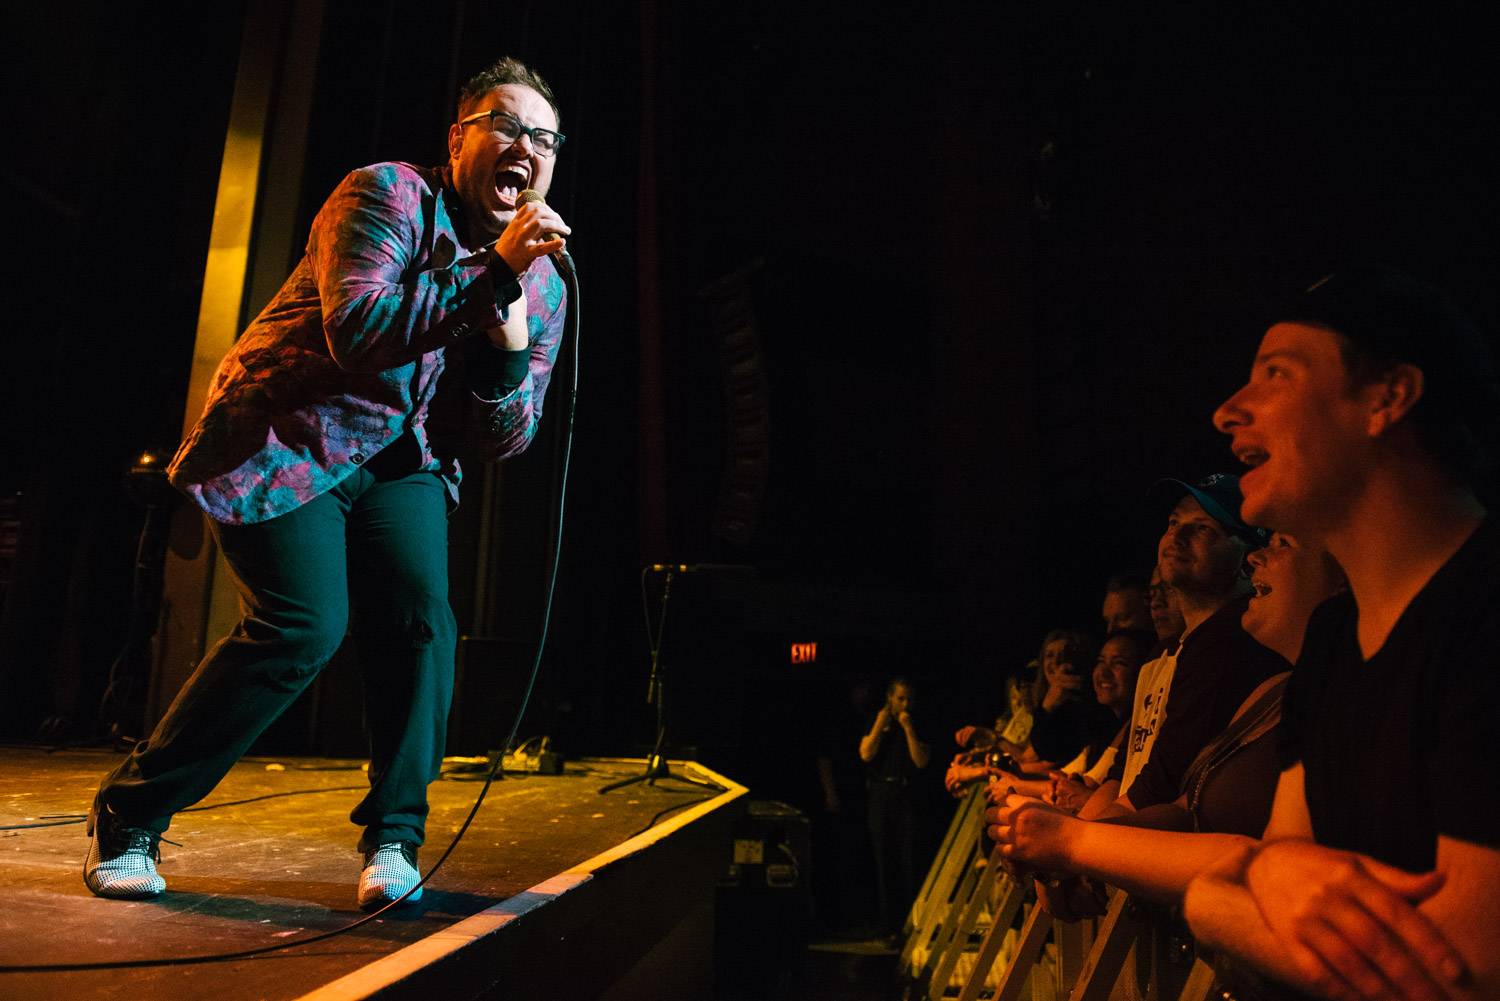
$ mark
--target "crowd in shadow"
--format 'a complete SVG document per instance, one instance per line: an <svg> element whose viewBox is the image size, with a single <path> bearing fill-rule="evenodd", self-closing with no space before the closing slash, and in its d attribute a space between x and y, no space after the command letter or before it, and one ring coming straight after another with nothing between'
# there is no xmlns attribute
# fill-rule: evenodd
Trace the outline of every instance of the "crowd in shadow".
<svg viewBox="0 0 1500 1001"><path fill-rule="evenodd" d="M998 673L995 704L953 734L950 752L922 739L912 722L913 685L895 678L883 693L855 691L869 723L857 740L864 801L857 817L841 801L832 751L819 760L827 807L853 837L862 825L870 858L843 853L844 879L858 886L857 866L869 866L875 934L896 935L914 891L913 786L938 780L929 759L952 754L942 781L956 797L980 784L989 800L985 831L1012 877L1033 884L1041 907L1065 922L1102 915L1109 893L1123 891L1171 910L1217 977L1214 996L1241 998L1500 998L1500 958L1492 946L1500 918L1500 826L1488 804L1497 792L1487 727L1500 709L1500 676L1490 660L1500 636L1500 531L1485 510L1500 392L1485 339L1437 290L1391 269L1366 267L1333 274L1289 299L1265 331L1245 382L1211 417L1243 472L1161 479L1151 489L1163 524L1150 574L1119 573L1108 581L1097 630L1052 629L1025 670Z"/></svg>

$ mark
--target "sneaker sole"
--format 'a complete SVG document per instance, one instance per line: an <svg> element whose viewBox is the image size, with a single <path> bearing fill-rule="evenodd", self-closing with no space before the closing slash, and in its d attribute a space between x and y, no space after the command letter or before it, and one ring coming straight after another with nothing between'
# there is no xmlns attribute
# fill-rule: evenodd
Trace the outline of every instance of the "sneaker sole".
<svg viewBox="0 0 1500 1001"><path fill-rule="evenodd" d="M368 913L383 908L399 898L395 897L387 898L382 895L368 900L360 900L358 905L361 910ZM422 900L423 888L419 888L413 893L404 899L401 904L403 908L411 906Z"/></svg>
<svg viewBox="0 0 1500 1001"><path fill-rule="evenodd" d="M97 889L89 884L85 878L85 885L93 895L102 899L129 901L150 900L161 896L166 890L148 890L128 892L121 892L104 889Z"/></svg>

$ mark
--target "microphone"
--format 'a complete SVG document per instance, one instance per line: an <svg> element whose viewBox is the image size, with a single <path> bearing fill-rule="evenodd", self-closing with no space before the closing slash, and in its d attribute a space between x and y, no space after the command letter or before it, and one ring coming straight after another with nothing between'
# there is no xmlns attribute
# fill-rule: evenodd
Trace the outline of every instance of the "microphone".
<svg viewBox="0 0 1500 1001"><path fill-rule="evenodd" d="M529 203L540 203L545 204L545 198L540 192L534 189L527 188L521 191L516 198L517 209ZM565 247L549 255L556 265L561 268L572 270L572 261ZM550 232L544 232L544 239L549 240L562 238L561 234Z"/></svg>

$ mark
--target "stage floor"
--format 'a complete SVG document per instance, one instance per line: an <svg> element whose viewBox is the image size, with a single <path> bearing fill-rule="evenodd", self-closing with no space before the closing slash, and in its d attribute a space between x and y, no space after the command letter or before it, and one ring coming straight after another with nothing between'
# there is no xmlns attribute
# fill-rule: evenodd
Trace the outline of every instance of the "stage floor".
<svg viewBox="0 0 1500 1001"><path fill-rule="evenodd" d="M358 762L303 758L247 759L194 811L178 815L161 849L168 892L153 902L126 902L95 899L83 885L80 868L88 845L82 820L98 780L120 757L97 750L48 751L0 748L0 855L7 900L0 909L0 966L139 961L246 949L336 928L361 916L353 897L361 863L348 813L362 795L366 780ZM674 771L723 783L722 795L669 779L600 795L599 786L642 771L640 760L584 758L560 776L510 776L494 784L474 824L416 905L325 942L239 961L46 972L0 972L0 996L12 1001L61 997L298 998L401 950L440 956L588 880L592 873L654 845L728 805L746 790L692 764L673 763ZM433 784L423 871L444 851L480 791L480 775L457 775ZM365 997L381 978L364 973L348 980L364 984L324 996Z"/></svg>

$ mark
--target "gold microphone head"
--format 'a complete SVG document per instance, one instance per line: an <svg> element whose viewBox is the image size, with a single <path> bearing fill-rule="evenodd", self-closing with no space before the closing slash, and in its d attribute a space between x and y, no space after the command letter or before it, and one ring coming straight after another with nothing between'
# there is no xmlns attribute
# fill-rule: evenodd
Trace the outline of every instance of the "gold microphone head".
<svg viewBox="0 0 1500 1001"><path fill-rule="evenodd" d="M534 189L527 188L518 193L516 201L517 210L528 203L539 202L545 204L544 196ZM571 271L573 266L571 259L565 248L557 251L550 255L554 263L564 270ZM543 234L545 239L549 240L559 238L559 234L548 232Z"/></svg>

